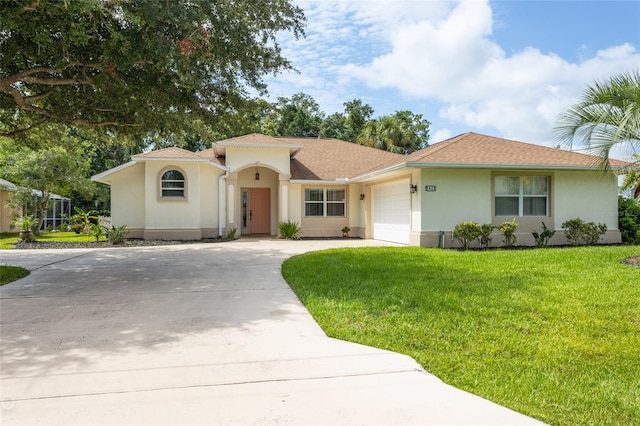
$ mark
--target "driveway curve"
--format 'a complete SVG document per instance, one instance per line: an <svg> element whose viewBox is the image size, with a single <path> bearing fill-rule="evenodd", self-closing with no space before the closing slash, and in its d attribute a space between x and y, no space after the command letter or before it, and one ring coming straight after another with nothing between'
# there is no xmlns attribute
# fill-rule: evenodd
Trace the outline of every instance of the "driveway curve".
<svg viewBox="0 0 640 426"><path fill-rule="evenodd" d="M32 271L28 277L0 288L0 418L3 425L41 424L123 425L258 424L505 424L541 424L527 417L442 383L407 356L328 338L281 277L280 266L290 255L332 247L384 245L372 240L288 241L265 239L242 239L226 243L128 248L2 251L0 262L26 267Z"/></svg>

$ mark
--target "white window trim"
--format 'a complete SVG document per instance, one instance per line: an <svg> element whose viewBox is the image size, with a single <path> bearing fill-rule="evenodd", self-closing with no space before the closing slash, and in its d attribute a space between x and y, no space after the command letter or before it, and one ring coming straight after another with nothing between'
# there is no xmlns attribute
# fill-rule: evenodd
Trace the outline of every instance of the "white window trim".
<svg viewBox="0 0 640 426"><path fill-rule="evenodd" d="M342 187L338 188L330 187L308 187L304 189L303 204L304 202L304 217L309 218L343 218L347 216L347 189ZM336 215L327 215L327 204L344 204L343 215L338 216ZM344 197L342 201L327 201L327 190L342 190L344 193ZM323 197L322 201L307 201L306 198L307 190L322 190ZM307 204L322 204L323 215L307 215L307 210L306 208Z"/></svg>
<svg viewBox="0 0 640 426"><path fill-rule="evenodd" d="M517 217L549 217L549 196L551 180L551 177L547 175L494 175L494 187L495 185L496 178L501 177L518 177L519 181L519 194L496 194L494 189L494 207L496 198L509 198L518 197L518 213ZM524 194L524 177L545 177L547 180L547 193L543 195L537 194ZM524 198L544 198L546 199L545 208L545 215L524 215ZM495 217L508 217L514 215L508 214L502 215L495 212Z"/></svg>

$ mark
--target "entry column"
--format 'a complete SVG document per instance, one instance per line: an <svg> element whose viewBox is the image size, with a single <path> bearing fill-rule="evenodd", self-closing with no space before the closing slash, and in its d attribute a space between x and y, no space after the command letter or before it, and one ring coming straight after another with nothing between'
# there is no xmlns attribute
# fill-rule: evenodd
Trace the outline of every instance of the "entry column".
<svg viewBox="0 0 640 426"><path fill-rule="evenodd" d="M289 221L289 186L291 174L279 173L279 184L278 193L280 202L278 212L278 223L286 222Z"/></svg>

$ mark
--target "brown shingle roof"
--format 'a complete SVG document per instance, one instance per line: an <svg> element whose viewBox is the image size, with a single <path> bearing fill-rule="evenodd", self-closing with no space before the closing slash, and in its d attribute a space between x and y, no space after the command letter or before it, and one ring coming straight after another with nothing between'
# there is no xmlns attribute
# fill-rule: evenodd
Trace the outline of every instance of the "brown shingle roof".
<svg viewBox="0 0 640 426"><path fill-rule="evenodd" d="M303 148L296 152L291 160L291 178L303 180L335 180L341 178L349 178L360 175L390 161L403 159L405 156L336 139L298 138L280 138L290 143L303 145Z"/></svg>
<svg viewBox="0 0 640 426"><path fill-rule="evenodd" d="M193 152L181 148L175 147L170 147L162 149L148 152L131 156L135 159L156 158L189 158L200 159L200 157Z"/></svg>
<svg viewBox="0 0 640 426"><path fill-rule="evenodd" d="M486 165L515 166L568 167L596 167L601 158L595 156L542 146L469 132L430 146L422 150L414 152L406 158L406 162L413 162L435 164ZM612 165L624 164L617 160L612 160Z"/></svg>
<svg viewBox="0 0 640 426"><path fill-rule="evenodd" d="M227 145L245 144L249 145L253 144L256 145L273 144L275 145L288 144L292 143L287 141L291 138L274 137L262 134L252 133L254 134L249 134L232 138L217 142L218 144Z"/></svg>

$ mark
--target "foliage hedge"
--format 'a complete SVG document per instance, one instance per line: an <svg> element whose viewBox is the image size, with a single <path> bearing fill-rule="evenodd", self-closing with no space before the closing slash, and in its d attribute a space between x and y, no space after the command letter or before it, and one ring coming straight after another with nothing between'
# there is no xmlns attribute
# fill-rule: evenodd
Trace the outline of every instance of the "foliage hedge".
<svg viewBox="0 0 640 426"><path fill-rule="evenodd" d="M640 244L640 200L636 200L620 196L618 202L619 225L619 229L621 232L623 243L630 244Z"/></svg>

